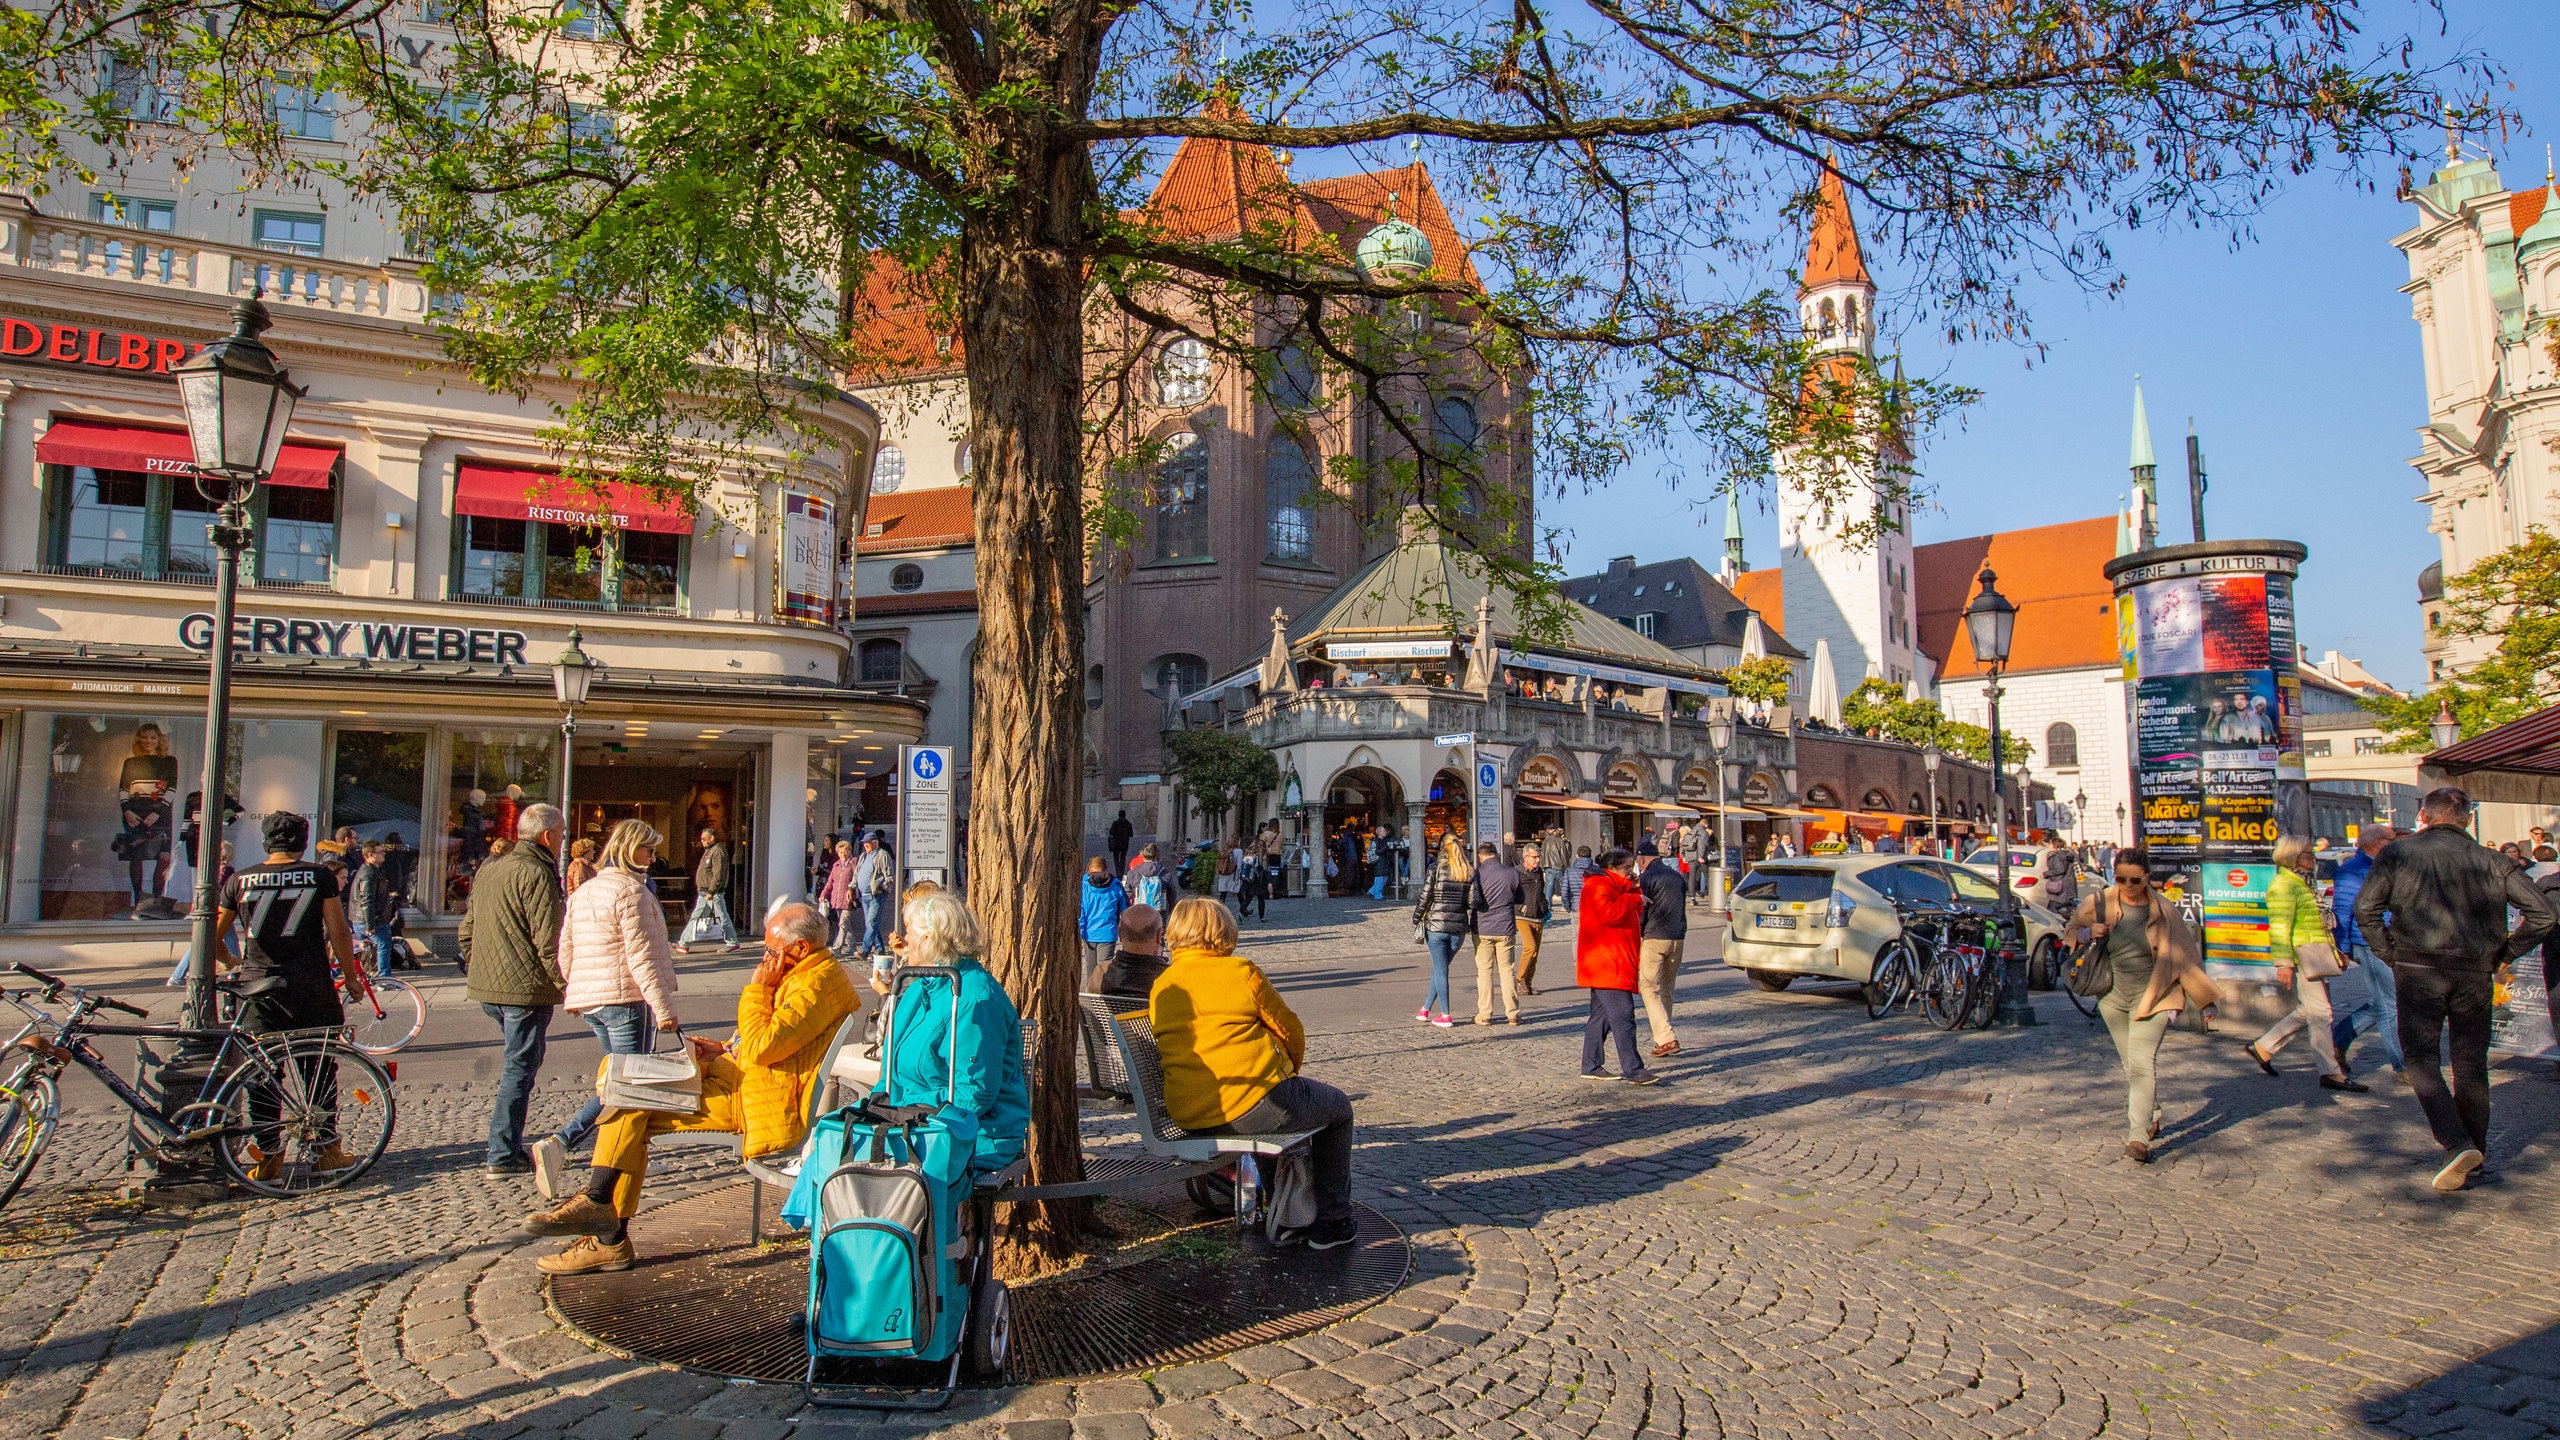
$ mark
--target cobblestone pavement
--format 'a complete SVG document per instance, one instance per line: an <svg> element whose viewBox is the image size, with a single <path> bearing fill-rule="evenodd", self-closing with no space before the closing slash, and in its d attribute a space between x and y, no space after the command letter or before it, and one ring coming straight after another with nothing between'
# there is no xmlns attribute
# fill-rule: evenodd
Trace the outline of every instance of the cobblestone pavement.
<svg viewBox="0 0 2560 1440"><path fill-rule="evenodd" d="M1521 1030L1415 1026L1421 957L1393 906L1322 924L1312 904L1246 938L1311 1024L1310 1069L1360 1101L1359 1191L1414 1235L1417 1271L1406 1292L1319 1335L1140 1377L968 1395L933 1418L801 1410L795 1389L735 1385L598 1354L549 1320L516 1222L531 1190L477 1170L483 1102L461 1084L405 1085L397 1152L360 1188L315 1202L224 1206L187 1220L138 1214L100 1198L119 1162L109 1117L76 1116L48 1170L0 1222L0 1435L799 1436L940 1432L1030 1440L1209 1435L1441 1436L2438 1435L2493 1439L2560 1432L2551 1134L2560 1096L2539 1067L2499 1069L2495 1185L2447 1198L2423 1185L2431 1148L2405 1090L2337 1097L2314 1089L2305 1059L2268 1081L2229 1038L2173 1033L2162 1056L2162 1163L2138 1168L2120 1156L2121 1091L2105 1035L2047 996L2044 1029L1945 1037L1901 1018L1873 1024L1844 992L1766 995L1693 961L1682 993L1684 1057L1651 1090L1576 1080L1582 992L1542 993ZM652 1190L663 1199L735 1176L708 1154L673 1152ZM565 1084L545 1090L539 1115L557 1121L574 1098Z"/></svg>

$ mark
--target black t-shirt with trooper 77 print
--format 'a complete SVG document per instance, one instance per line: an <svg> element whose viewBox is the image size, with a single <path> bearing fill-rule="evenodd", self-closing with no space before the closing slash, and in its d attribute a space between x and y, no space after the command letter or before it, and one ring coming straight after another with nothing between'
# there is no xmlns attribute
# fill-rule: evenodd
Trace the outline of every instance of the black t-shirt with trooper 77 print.
<svg viewBox="0 0 2560 1440"><path fill-rule="evenodd" d="M329 870L315 863L296 861L256 865L236 872L224 886L220 906L231 912L242 935L242 979L255 980L272 975L286 978L291 994L314 997L331 992L329 937L325 919L325 902L340 897L339 882Z"/></svg>

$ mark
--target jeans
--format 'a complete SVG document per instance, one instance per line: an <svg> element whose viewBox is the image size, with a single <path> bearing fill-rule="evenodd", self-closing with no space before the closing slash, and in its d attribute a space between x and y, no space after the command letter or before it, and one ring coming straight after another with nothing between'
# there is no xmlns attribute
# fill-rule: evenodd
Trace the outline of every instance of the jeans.
<svg viewBox="0 0 2560 1440"><path fill-rule="evenodd" d="M2347 1014L2337 1017L2333 1025L2333 1039L2342 1057L2359 1033L2373 1033L2381 1042L2387 1063L2395 1071L2403 1070L2407 1061L2399 1038L2397 984L2392 971L2368 946L2358 942L2349 948L2358 971L2367 981L2368 998Z"/></svg>
<svg viewBox="0 0 2560 1440"><path fill-rule="evenodd" d="M1426 934L1432 969L1430 984L1422 1008L1430 1013L1445 1015L1450 1011L1450 970L1455 956L1468 937L1461 934L1445 934L1434 931Z"/></svg>
<svg viewBox="0 0 2560 1440"><path fill-rule="evenodd" d="M1635 993L1623 990L1594 988L1589 991L1589 1011L1584 1038L1582 1072L1587 1075L1603 1075L1604 1041L1614 1040L1622 1077L1632 1077L1644 1069L1638 1056L1634 1014Z"/></svg>
<svg viewBox="0 0 2560 1440"><path fill-rule="evenodd" d="M602 1006L581 1016L607 1055L647 1053L654 1042L654 1015L645 1003ZM574 1150L587 1143L603 1110L601 1098L592 1095L557 1135L563 1149Z"/></svg>
<svg viewBox="0 0 2560 1440"><path fill-rule="evenodd" d="M1109 966L1117 941L1095 941L1087 939L1081 942L1083 967L1078 986L1080 992L1092 991L1098 984L1101 974Z"/></svg>
<svg viewBox="0 0 2560 1440"><path fill-rule="evenodd" d="M1383 899L1390 880L1389 872L1382 863L1375 867L1375 874L1368 893L1371 899Z"/></svg>
<svg viewBox="0 0 2560 1440"><path fill-rule="evenodd" d="M530 1094L547 1052L547 1029L555 1008L550 1006L503 1006L482 1002L481 1009L500 1028L503 1045L503 1061L487 1136L487 1164L496 1165L525 1158L524 1133Z"/></svg>
<svg viewBox="0 0 2560 1440"><path fill-rule="evenodd" d="M1341 1090L1298 1074L1278 1083L1232 1125L1219 1128L1230 1134L1263 1134L1315 1130L1311 1148L1317 1223L1351 1219L1350 1176L1355 1137L1353 1104ZM1220 1133L1215 1130L1194 1133Z"/></svg>
<svg viewBox="0 0 2560 1440"><path fill-rule="evenodd" d="M2486 1149L2491 1101L2487 1064L2494 982L2488 970L2447 970L2405 963L2395 969L2400 1001L2398 1038L2409 1061L2405 1073L2439 1144L2447 1150ZM2449 1029L2453 1074L2450 1094L2439 1061L2440 1037Z"/></svg>
<svg viewBox="0 0 2560 1440"><path fill-rule="evenodd" d="M1578 901L1582 882L1576 881L1565 884L1560 893L1562 906L1569 914L1578 910Z"/></svg>
<svg viewBox="0 0 2560 1440"><path fill-rule="evenodd" d="M387 977L391 972L394 958L405 953L387 921L382 925L369 929L364 933L374 949L376 976Z"/></svg>
<svg viewBox="0 0 2560 1440"><path fill-rule="evenodd" d="M889 926L893 907L888 896L863 896L864 930L861 949L866 953L876 955L889 953Z"/></svg>
<svg viewBox="0 0 2560 1440"><path fill-rule="evenodd" d="M684 927L678 944L689 946L700 936L709 935L714 921L723 944L733 945L737 943L737 932L727 910L724 896L715 891L699 897Z"/></svg>
<svg viewBox="0 0 2560 1440"><path fill-rule="evenodd" d="M2128 1081L2126 1108L2128 1139L2148 1142L2153 1114L2156 1108L2156 1057L2174 1012L2162 1010L2145 1019L2135 1020L2132 1013L2139 1002L2138 995L2120 999L2111 993L2099 1003L2099 1012L2115 1044Z"/></svg>

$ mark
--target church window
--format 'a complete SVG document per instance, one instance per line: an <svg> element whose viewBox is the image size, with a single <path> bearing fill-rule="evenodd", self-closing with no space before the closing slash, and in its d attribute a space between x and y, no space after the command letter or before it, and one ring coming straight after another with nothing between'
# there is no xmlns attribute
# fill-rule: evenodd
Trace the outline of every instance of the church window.
<svg viewBox="0 0 2560 1440"><path fill-rule="evenodd" d="M2048 766L2054 768L2075 768L2079 765L2076 730L2069 722L2056 722L2047 729L2045 746Z"/></svg>
<svg viewBox="0 0 2560 1440"><path fill-rule="evenodd" d="M896 684L903 679L904 648L899 641L892 639L876 639L863 642L859 652L859 673L861 682L867 684Z"/></svg>
<svg viewBox="0 0 2560 1440"><path fill-rule="evenodd" d="M1272 438L1265 466L1266 552L1271 558L1304 561L1312 557L1312 520L1309 508L1310 492L1314 486L1314 472L1303 446L1294 438L1283 433Z"/></svg>
<svg viewBox="0 0 2560 1440"><path fill-rule="evenodd" d="M1302 410L1313 408L1321 398L1321 384L1315 360L1303 345L1293 341L1281 347L1275 358L1271 388L1274 406L1286 410Z"/></svg>
<svg viewBox="0 0 2560 1440"><path fill-rule="evenodd" d="M1853 297L1844 300L1844 318L1847 329L1853 334L1858 330L1858 301Z"/></svg>
<svg viewBox="0 0 2560 1440"><path fill-rule="evenodd" d="M1820 302L1819 310L1820 318L1820 334L1826 337L1836 333L1838 326L1838 318L1835 303L1832 299L1826 298Z"/></svg>
<svg viewBox="0 0 2560 1440"><path fill-rule="evenodd" d="M1213 379L1213 365L1207 346L1197 338L1181 337L1167 344L1161 353L1156 370L1156 381L1159 404L1173 407L1196 406L1209 396Z"/></svg>
<svg viewBox="0 0 2560 1440"><path fill-rule="evenodd" d="M1208 460L1198 433L1186 430L1169 440L1166 457L1158 468L1155 496L1157 508L1155 558L1165 560L1206 557L1209 550Z"/></svg>

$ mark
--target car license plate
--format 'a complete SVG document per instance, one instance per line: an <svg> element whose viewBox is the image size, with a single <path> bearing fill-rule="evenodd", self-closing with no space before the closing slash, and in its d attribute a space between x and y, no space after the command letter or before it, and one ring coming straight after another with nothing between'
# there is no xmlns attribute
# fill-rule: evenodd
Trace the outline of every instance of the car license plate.
<svg viewBox="0 0 2560 1440"><path fill-rule="evenodd" d="M1763 928L1796 929L1798 924L1797 917L1784 915L1763 914L1755 917L1755 926Z"/></svg>

